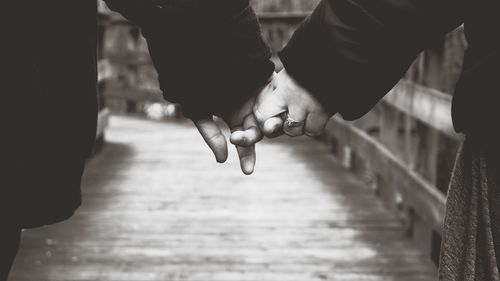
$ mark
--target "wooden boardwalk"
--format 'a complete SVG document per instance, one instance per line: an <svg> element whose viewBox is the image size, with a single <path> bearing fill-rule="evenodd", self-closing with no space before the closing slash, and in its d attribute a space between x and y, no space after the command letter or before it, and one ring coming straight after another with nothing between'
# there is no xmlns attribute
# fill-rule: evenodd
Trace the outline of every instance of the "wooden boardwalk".
<svg viewBox="0 0 500 281"><path fill-rule="evenodd" d="M186 123L162 123L127 117L113 117L107 133L107 143L98 155L90 161L84 180L84 205L70 221L58 225L23 232L23 245L11 276L12 281L205 281L325 281L396 281L435 280L435 269L427 257L405 238L403 225L396 216L386 210L374 195L336 162L323 144L306 138L291 140L287 138L264 142L258 146L258 164L254 176L241 175L234 150L228 164L218 165L193 127Z"/></svg>

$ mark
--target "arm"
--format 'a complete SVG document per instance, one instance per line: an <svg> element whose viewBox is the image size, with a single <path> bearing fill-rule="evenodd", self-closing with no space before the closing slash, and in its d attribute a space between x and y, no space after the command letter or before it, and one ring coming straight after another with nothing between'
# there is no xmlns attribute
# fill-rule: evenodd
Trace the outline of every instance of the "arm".
<svg viewBox="0 0 500 281"><path fill-rule="evenodd" d="M260 28L256 15L250 7L248 0L178 0L174 1L160 0L107 0L108 5L141 27L148 43L153 61L159 74L160 86L167 100L181 104L187 118L198 119L214 115L224 117L255 94L258 88L262 87L274 71L274 66L270 60L271 53L260 33Z"/></svg>
<svg viewBox="0 0 500 281"><path fill-rule="evenodd" d="M460 25L463 21L464 1L460 0L322 0L311 16L301 25L280 55L287 72L302 86L308 90L330 113L339 112L347 120L357 119L367 112L392 88L405 73L417 54L448 32Z"/></svg>

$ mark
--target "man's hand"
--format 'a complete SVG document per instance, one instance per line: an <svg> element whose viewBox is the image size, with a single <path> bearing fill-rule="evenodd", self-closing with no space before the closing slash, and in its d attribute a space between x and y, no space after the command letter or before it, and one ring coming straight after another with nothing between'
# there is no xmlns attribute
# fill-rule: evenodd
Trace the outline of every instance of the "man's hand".
<svg viewBox="0 0 500 281"><path fill-rule="evenodd" d="M255 102L255 97L247 101L244 105L229 116L221 118L229 125L232 133L231 140L235 137L238 141L236 148L240 159L240 163L243 173L249 175L253 173L256 161L255 144L260 141L263 137L253 113L253 109ZM222 163L226 161L228 157L228 148L226 138L216 122L212 118L193 121L202 136L216 157L217 162ZM270 85L266 85L261 91L264 91L270 87Z"/></svg>
<svg viewBox="0 0 500 281"><path fill-rule="evenodd" d="M257 98L254 108L254 114L261 129L265 136L270 137L275 137L284 133L290 136L300 136L304 134L311 136L318 136L322 134L327 123L330 117L319 102L305 89L298 84L284 69L275 77L272 83L273 91L262 91ZM240 144L238 141L233 143Z"/></svg>

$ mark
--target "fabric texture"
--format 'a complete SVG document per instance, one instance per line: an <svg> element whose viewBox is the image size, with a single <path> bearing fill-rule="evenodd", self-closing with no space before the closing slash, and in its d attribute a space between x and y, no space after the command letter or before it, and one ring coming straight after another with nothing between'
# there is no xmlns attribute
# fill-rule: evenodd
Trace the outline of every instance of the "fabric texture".
<svg viewBox="0 0 500 281"><path fill-rule="evenodd" d="M18 225L23 228L37 227L61 221L70 217L81 204L80 183L85 160L91 152L95 139L97 112L97 97L96 93L97 73L96 61L97 5L95 1L79 1L48 0L31 2L19 1L9 1L3 4L10 20L20 24L12 25L1 25L2 33L7 39L0 53L2 63L0 67L2 71L0 87L2 94L1 127L4 135L0 140L2 152L0 186L0 223ZM74 13L65 13L60 11L78 11Z"/></svg>
<svg viewBox="0 0 500 281"><path fill-rule="evenodd" d="M97 71L96 62L97 30L97 2L93 0L41 0L37 1L5 1L1 9L9 12L1 18L5 24L0 25L0 30L3 37L0 68L5 75L0 76L3 103L1 126L4 136L0 139L2 172L0 179L0 223L7 222L30 228L55 223L69 218L81 204L80 184L85 161L92 149L95 137L97 113ZM152 58L160 77L160 85L165 97L173 102L180 102L189 118L203 118L227 114L263 86L274 70L270 51L262 38L257 17L246 0L106 0L109 5L142 28L152 52Z"/></svg>
<svg viewBox="0 0 500 281"><path fill-rule="evenodd" d="M500 237L500 155L498 148L493 148L496 144L490 145L468 138L462 146L458 155L449 190L448 195L440 261L439 281L499 281Z"/></svg>

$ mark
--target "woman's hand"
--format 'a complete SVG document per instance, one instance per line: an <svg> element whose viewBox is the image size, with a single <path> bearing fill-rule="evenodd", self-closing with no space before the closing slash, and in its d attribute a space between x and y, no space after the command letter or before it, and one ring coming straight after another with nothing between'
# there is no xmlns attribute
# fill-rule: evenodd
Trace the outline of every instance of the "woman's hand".
<svg viewBox="0 0 500 281"><path fill-rule="evenodd" d="M271 84L273 90L262 91L258 96L254 108L254 114L261 130L266 137L274 137L284 133L290 136L300 136L304 134L311 136L318 136L322 134L330 116L323 107L307 90L302 87L288 74L286 70L283 70L277 74Z"/></svg>

